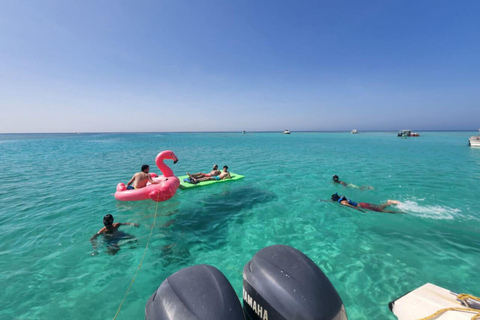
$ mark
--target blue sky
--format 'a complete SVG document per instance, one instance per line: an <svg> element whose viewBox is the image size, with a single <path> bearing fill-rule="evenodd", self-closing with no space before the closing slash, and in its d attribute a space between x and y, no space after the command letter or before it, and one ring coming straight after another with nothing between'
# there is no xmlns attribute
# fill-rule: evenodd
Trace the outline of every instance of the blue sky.
<svg viewBox="0 0 480 320"><path fill-rule="evenodd" d="M399 129L430 130L476 130L480 125L480 1L424 1L376 0L354 1L331 0L301 1L209 1L156 0L152 1L93 0L69 1L36 1L0 0L0 132L104 132L211 131L352 130L395 130Z"/></svg>

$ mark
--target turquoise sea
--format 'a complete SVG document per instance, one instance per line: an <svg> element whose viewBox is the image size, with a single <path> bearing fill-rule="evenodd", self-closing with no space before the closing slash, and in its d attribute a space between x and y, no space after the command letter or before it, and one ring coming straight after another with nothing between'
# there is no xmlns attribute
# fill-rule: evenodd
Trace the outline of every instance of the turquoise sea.
<svg viewBox="0 0 480 320"><path fill-rule="evenodd" d="M477 132L420 132L421 137L402 139L394 131L349 133L294 132L290 135L266 133L30 134L0 134L0 169L2 185L0 192L0 302L0 319L113 319L141 261L153 225L153 230L147 252L133 284L120 309L117 319L144 319L144 304L165 278L184 267L200 264L212 264L225 274L240 297L243 267L259 249L274 244L287 244L304 252L322 269L340 294L350 319L396 319L388 310L388 302L428 282L459 292L479 296L480 230L480 150L467 147L468 138ZM178 163L166 162L178 176L187 172L209 171L213 163L230 166L230 171L246 175L245 179L191 190L179 190L171 200L157 204L153 201L119 202L113 196L117 182L126 182L145 163L158 173L154 160L159 151L173 150L179 159ZM140 227L122 226L121 230L135 238L121 241L117 255L108 255L104 243L95 256L89 238L102 227L102 217L108 213L112 214L117 222L136 222ZM407 214L362 212L330 202L323 202L336 192L359 202L381 203L391 198L403 201L399 208ZM350 184L374 186L373 190L360 190L334 185L331 179L334 173Z"/></svg>

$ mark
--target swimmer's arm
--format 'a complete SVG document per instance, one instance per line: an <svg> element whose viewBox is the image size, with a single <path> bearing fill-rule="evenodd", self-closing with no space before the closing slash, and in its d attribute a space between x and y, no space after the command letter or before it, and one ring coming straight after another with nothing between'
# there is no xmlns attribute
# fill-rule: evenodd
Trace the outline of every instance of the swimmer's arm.
<svg viewBox="0 0 480 320"><path fill-rule="evenodd" d="M136 227L140 226L139 225L138 223L124 222L126 223L118 223L118 226L123 225L130 225Z"/></svg>
<svg viewBox="0 0 480 320"><path fill-rule="evenodd" d="M98 236L106 231L106 228L104 227L101 229L95 234L90 238L90 241L94 241Z"/></svg>
<svg viewBox="0 0 480 320"><path fill-rule="evenodd" d="M92 245L98 236L100 234L98 233L94 234L90 239L90 240L92 243Z"/></svg>
<svg viewBox="0 0 480 320"><path fill-rule="evenodd" d="M106 228L104 227L101 229L95 234L90 238L90 242L92 243L92 248L93 246L94 253L92 253L92 255L96 255L97 245L95 244L97 244L96 240L99 235L105 232Z"/></svg>

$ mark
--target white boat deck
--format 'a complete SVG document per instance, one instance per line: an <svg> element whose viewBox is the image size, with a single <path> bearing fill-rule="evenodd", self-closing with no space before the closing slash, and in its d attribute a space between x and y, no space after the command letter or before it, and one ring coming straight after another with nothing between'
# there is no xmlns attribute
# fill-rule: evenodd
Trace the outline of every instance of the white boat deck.
<svg viewBox="0 0 480 320"><path fill-rule="evenodd" d="M460 300L457 299L458 294L451 291L435 285L428 283L416 289L393 302L391 310L396 315L399 320L408 320L426 318L445 308L457 308L466 309L467 307L462 304ZM440 320L470 320L475 314L475 312L461 312L452 310L447 312L441 313L433 319Z"/></svg>

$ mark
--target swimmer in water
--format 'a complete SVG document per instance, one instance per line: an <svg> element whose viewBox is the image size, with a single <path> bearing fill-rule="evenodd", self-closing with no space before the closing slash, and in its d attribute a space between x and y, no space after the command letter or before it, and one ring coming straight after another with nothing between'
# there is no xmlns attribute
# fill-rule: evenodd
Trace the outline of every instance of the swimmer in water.
<svg viewBox="0 0 480 320"><path fill-rule="evenodd" d="M97 233L90 238L94 251L92 255L97 255L97 242L96 240L99 235L103 235L108 245L108 253L113 255L117 253L120 249L118 242L121 240L135 238L131 235L127 234L123 232L118 231L119 227L123 225L131 225L137 227L139 226L139 224L127 222L125 223L114 223L114 217L110 214L104 215L103 221L104 227L100 229Z"/></svg>
<svg viewBox="0 0 480 320"><path fill-rule="evenodd" d="M397 211L385 210L385 208L394 205L400 204L400 201L394 200L389 200L385 203L378 205L363 202L357 203L349 199L344 196L339 196L337 192L331 196L332 201L337 202L345 206L357 209L359 210L366 209L379 212L394 213L404 213Z"/></svg>
<svg viewBox="0 0 480 320"><path fill-rule="evenodd" d="M348 187L362 190L371 189L373 189L373 187L369 186L361 186L359 187L353 184L350 184L343 181L340 181L338 175L333 175L333 179L334 183L337 183L343 185L344 187Z"/></svg>

